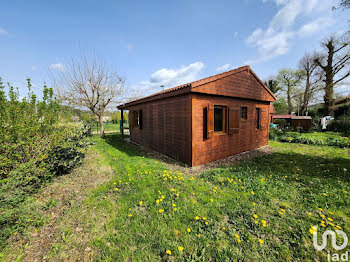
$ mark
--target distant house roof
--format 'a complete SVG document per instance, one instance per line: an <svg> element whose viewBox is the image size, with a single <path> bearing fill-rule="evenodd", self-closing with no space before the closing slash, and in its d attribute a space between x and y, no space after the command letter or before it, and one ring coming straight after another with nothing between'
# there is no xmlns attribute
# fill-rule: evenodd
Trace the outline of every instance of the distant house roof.
<svg viewBox="0 0 350 262"><path fill-rule="evenodd" d="M275 119L293 119L302 120L300 119L305 120L310 119L311 121L312 117L310 116L298 116L291 114L277 114L272 116L274 120Z"/></svg>
<svg viewBox="0 0 350 262"><path fill-rule="evenodd" d="M171 88L133 101L128 102L124 104L118 106L118 109L122 109L138 104L151 101L176 95L183 94L189 92L195 88L203 85L235 74L239 72L246 71L250 72L261 85L272 97L273 101L277 99L277 98L274 94L259 78L251 69L249 65L241 67L226 72L195 81L182 85Z"/></svg>

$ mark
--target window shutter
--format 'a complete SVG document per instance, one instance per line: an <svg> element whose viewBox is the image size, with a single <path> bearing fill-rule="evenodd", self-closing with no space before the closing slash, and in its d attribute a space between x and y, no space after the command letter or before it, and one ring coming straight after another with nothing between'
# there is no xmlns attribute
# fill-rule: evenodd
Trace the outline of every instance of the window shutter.
<svg viewBox="0 0 350 262"><path fill-rule="evenodd" d="M142 110L139 110L139 128L142 129L143 127L143 121Z"/></svg>
<svg viewBox="0 0 350 262"><path fill-rule="evenodd" d="M238 107L234 107L236 108L229 108L229 134L237 134L239 133L240 119L240 112Z"/></svg>
<svg viewBox="0 0 350 262"><path fill-rule="evenodd" d="M214 106L210 104L207 107L207 138L209 138L213 136L214 130Z"/></svg>

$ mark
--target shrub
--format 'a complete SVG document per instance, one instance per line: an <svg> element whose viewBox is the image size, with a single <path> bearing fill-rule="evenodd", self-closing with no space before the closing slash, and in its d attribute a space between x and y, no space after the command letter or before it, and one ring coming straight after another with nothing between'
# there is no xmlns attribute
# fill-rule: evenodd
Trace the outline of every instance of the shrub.
<svg viewBox="0 0 350 262"><path fill-rule="evenodd" d="M24 214L23 208L29 195L35 192L46 182L51 180L53 176L61 175L67 173L82 161L84 154L80 149L88 145L86 137L89 133L89 126L81 123L67 123L60 115L60 105L53 95L52 89L44 87L42 102L37 100L35 94L31 92L31 84L28 78L29 95L20 101L18 92L12 86L8 86L9 90L7 99L0 77L0 248L5 245L5 240L14 232L19 231L29 223L35 224L36 220L31 218L25 219L28 215Z"/></svg>
<svg viewBox="0 0 350 262"><path fill-rule="evenodd" d="M341 132L342 133L346 136L350 136L350 116L344 116L337 118L338 119L332 121L328 126L327 129L331 131L337 132Z"/></svg>

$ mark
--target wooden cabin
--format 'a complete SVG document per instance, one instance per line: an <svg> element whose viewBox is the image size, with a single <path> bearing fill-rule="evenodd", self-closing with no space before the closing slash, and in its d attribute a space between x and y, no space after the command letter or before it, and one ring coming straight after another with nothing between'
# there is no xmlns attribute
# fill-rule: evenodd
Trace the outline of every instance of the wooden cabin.
<svg viewBox="0 0 350 262"><path fill-rule="evenodd" d="M120 110L129 110L130 132L130 141L151 149L192 166L200 165L236 154L268 145L270 117L270 111L272 107L272 103L276 100L275 96L257 76L248 65L239 68L173 88L118 106Z"/></svg>
<svg viewBox="0 0 350 262"><path fill-rule="evenodd" d="M312 117L310 116L297 116L293 114L286 114L282 115L280 114L276 114L272 116L272 122L278 122L275 120L284 120L285 122L283 126L280 128L285 128L289 127L293 129L294 130L300 130L307 131L311 128L312 124Z"/></svg>

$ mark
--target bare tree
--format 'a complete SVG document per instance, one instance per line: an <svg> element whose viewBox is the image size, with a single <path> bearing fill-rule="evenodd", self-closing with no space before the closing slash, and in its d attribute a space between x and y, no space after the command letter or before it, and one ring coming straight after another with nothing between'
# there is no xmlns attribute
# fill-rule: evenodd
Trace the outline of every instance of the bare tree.
<svg viewBox="0 0 350 262"><path fill-rule="evenodd" d="M289 115L293 110L293 104L292 100L295 95L296 88L297 88L300 83L302 75L303 74L299 71L301 70L285 69L281 69L283 70L280 70L276 78L277 81L281 91L285 92L287 98L288 110Z"/></svg>
<svg viewBox="0 0 350 262"><path fill-rule="evenodd" d="M340 2L340 6L342 6L344 8L350 8L350 0L341 0Z"/></svg>
<svg viewBox="0 0 350 262"><path fill-rule="evenodd" d="M90 60L84 55L77 59L72 58L69 63L65 66L65 70L52 72L49 73L53 82L55 93L60 100L68 104L76 107L89 109L98 119L100 126L100 134L102 138L104 135L104 129L103 116L107 107L115 103L120 103L122 100L122 95L124 91L124 78L119 75L117 71L112 69L104 60L96 57Z"/></svg>
<svg viewBox="0 0 350 262"><path fill-rule="evenodd" d="M350 52L349 39L347 35L342 36L344 37L339 37L332 35L323 41L322 45L324 52L317 55L314 60L317 65L321 68L323 74L324 88L324 114L325 116L334 114L334 89L336 85L346 78L350 76L350 72L349 68L350 62Z"/></svg>
<svg viewBox="0 0 350 262"><path fill-rule="evenodd" d="M303 81L305 86L303 90L301 90L302 95L300 103L300 114L302 115L306 115L308 108L310 102L314 94L320 89L321 75L318 69L318 67L314 60L315 60L315 55L307 54L305 54L299 62L298 68L301 70L302 74L302 79Z"/></svg>

